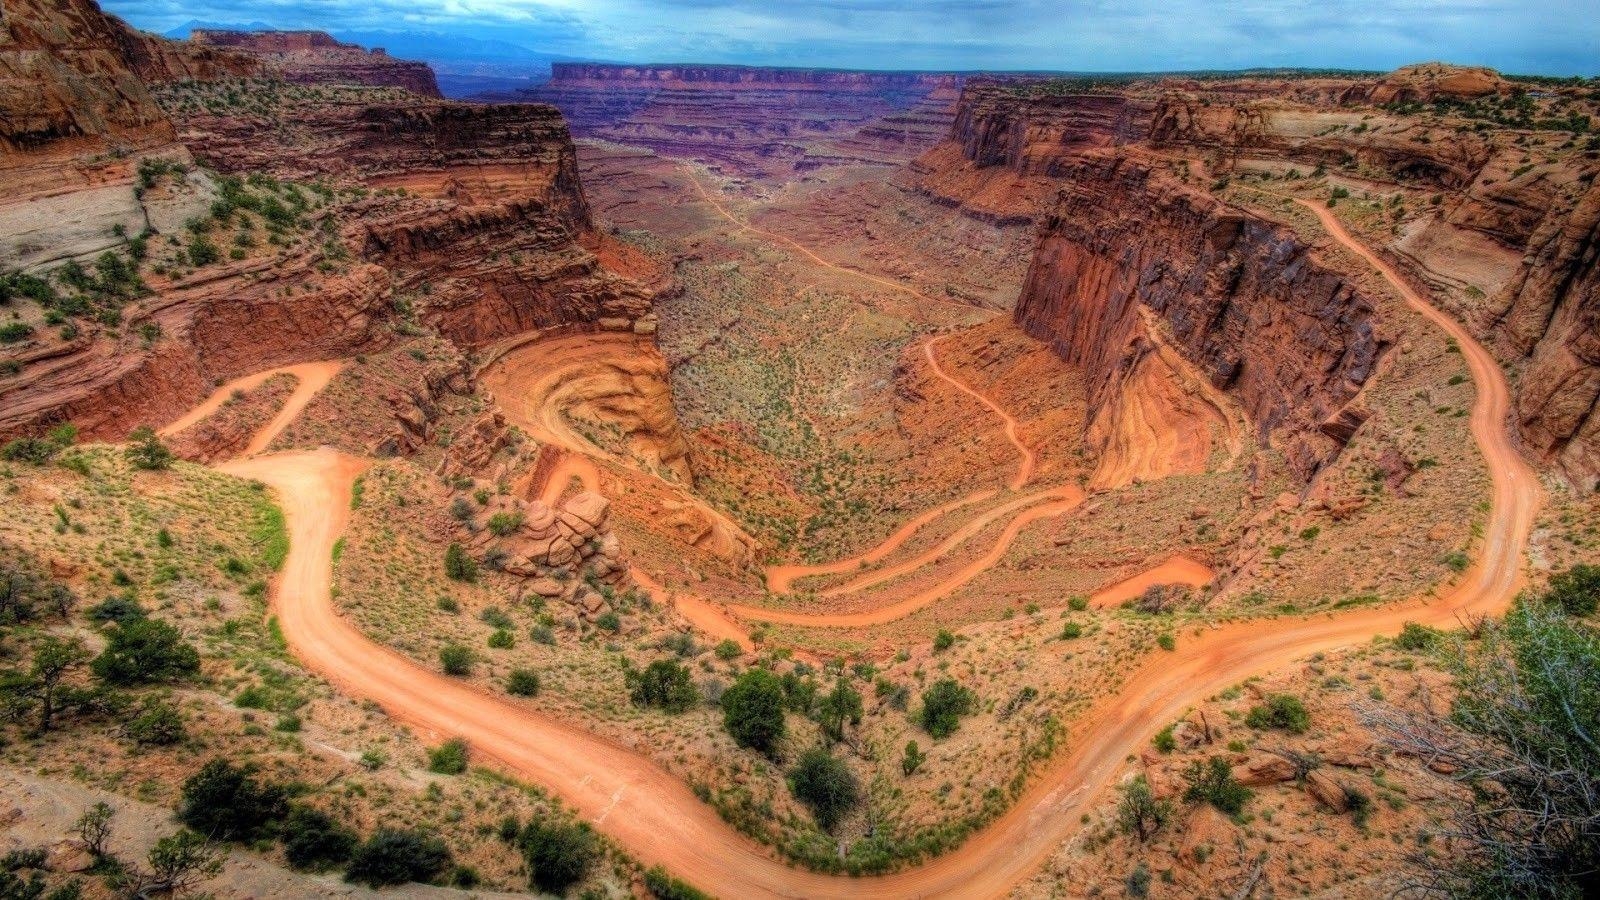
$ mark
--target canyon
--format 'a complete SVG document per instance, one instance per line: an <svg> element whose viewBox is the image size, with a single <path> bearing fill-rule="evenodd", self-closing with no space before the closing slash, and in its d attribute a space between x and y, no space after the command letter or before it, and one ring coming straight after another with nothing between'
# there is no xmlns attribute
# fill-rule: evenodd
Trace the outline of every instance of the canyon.
<svg viewBox="0 0 1600 900"><path fill-rule="evenodd" d="M280 777L315 770L304 802L361 830L421 827L443 835L489 889L542 888L518 815L608 839L573 883L602 896L663 895L674 878L723 896L1036 896L1121 890L1149 860L1180 891L1386 896L1400 875L1359 865L1395 842L1421 840L1457 798L1425 760L1388 749L1362 717L1375 703L1412 711L1445 679L1393 636L1482 622L1586 553L1600 479L1597 142L1595 89L1430 62L1380 74L1049 76L564 62L520 103L445 101L429 67L312 33L197 30L188 42L142 34L84 0L8 5L0 54L1 436L7 490L0 562L43 572L86 597L117 592L201 638L206 680L175 686L198 733ZM180 807L188 751L132 748L110 720L74 726L110 760L87 762L98 786L138 770L141 797ZM1212 755L1260 793L1250 827L1183 799L1176 764ZM765 756L733 733L730 692L769 676L789 736ZM815 745L861 789L837 820L826 820L787 767ZM1176 825L1150 844L1117 827L1119 800L1139 778L1169 807ZM1288 683L1307 697L1319 729L1290 738L1246 721ZM58 777L77 751L41 732L2 759L30 779ZM99 645L122 626L63 613L52 631ZM455 739L482 773L422 774ZM927 718L946 680L967 700L945 732ZM1376 829L1343 815L1361 789L1388 799ZM662 704L640 686L664 670L692 697ZM207 886L221 897L254 892L232 863ZM178 461L140 470L140 441L168 446ZM289 895L315 884L286 869L268 874ZM270 734L252 718L267 709L294 720ZM226 642L268 620L256 648ZM296 703L255 704L292 681ZM1318 761L1280 779L1276 759ZM293 861L262 840L253 859Z"/></svg>

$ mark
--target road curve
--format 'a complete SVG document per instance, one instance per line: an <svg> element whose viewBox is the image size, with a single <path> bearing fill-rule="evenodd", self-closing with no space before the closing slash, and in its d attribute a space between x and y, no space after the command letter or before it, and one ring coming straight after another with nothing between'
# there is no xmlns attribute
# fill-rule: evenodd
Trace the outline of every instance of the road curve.
<svg viewBox="0 0 1600 900"><path fill-rule="evenodd" d="M534 708L449 679L367 639L335 611L329 590L331 549L348 518L350 484L366 463L328 450L259 456L226 464L220 469L266 482L276 488L290 527L292 549L273 591L273 605L290 648L311 668L354 695L377 700L395 717L436 738L460 734L479 756L548 787L647 864L661 864L701 887L729 897L985 897L1002 895L1037 868L1061 842L1080 828L1079 819L1148 737L1194 702L1250 675L1284 666L1309 654L1366 641L1375 633L1395 633L1407 620L1450 628L1463 616L1502 612L1522 581L1522 553L1542 496L1537 480L1514 450L1505 430L1510 394L1498 364L1466 331L1415 294L1387 265L1357 244L1331 216L1315 209L1330 234L1374 265L1408 301L1457 340L1479 387L1469 424L1493 477L1492 508L1478 559L1453 587L1427 598L1341 614L1228 624L1180 640L1176 651L1156 655L1132 675L1118 694L1098 705L1073 727L1072 752L1051 765L1010 811L949 855L894 875L858 879L822 875L788 868L723 823L677 779L640 754L540 713Z"/></svg>

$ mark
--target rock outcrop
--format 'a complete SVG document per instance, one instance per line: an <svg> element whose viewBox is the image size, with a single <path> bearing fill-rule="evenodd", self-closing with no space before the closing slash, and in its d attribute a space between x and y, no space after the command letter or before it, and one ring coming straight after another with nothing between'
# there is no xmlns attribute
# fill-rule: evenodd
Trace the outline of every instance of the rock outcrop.
<svg viewBox="0 0 1600 900"><path fill-rule="evenodd" d="M1151 413L1128 414L1125 404L1152 394L1144 379L1182 379L1184 363L1194 368L1209 386L1237 403L1254 427L1257 442L1280 446L1293 471L1307 479L1336 453L1363 417L1352 403L1384 352L1371 301L1339 275L1319 263L1308 247L1289 230L1226 205L1155 171L1147 162L1127 153L1098 152L1075 155L1058 170L1062 188L1055 210L1042 227L1035 257L1014 315L1020 325L1086 371L1090 403L1089 441L1103 455L1100 485L1121 484L1152 471L1150 466L1127 467L1113 451L1131 421L1149 422ZM1161 406L1176 436L1226 423L1227 411L1207 398L1190 411L1168 404ZM1175 357L1157 353L1164 343L1177 351ZM1193 393L1173 391L1174 404Z"/></svg>
<svg viewBox="0 0 1600 900"><path fill-rule="evenodd" d="M294 84L342 83L401 88L422 97L442 98L433 70L426 63L392 58L381 48L366 49L358 45L340 42L321 31L241 31L195 29L187 43L198 48L217 48L258 60L262 74Z"/></svg>
<svg viewBox="0 0 1600 900"><path fill-rule="evenodd" d="M637 66L590 63L554 63L552 80L531 92L533 97L561 108L577 135L650 148L663 154L711 161L741 172L794 171L841 161L899 163L925 150L942 138L961 79L955 75L913 72L867 72L710 65Z"/></svg>

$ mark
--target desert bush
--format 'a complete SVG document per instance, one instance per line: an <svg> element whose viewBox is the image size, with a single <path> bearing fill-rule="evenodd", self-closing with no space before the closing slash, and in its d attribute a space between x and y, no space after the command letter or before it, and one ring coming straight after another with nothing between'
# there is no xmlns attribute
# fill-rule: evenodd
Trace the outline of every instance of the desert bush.
<svg viewBox="0 0 1600 900"><path fill-rule="evenodd" d="M470 649L460 644L447 644L439 649L439 655L442 672L454 676L466 676L471 674L475 660L474 655Z"/></svg>
<svg viewBox="0 0 1600 900"><path fill-rule="evenodd" d="M1419 651L1431 649L1437 644L1440 636L1439 632L1434 629L1412 622L1406 622L1400 634L1395 637L1394 644L1398 649L1410 651Z"/></svg>
<svg viewBox="0 0 1600 900"><path fill-rule="evenodd" d="M355 833L339 824L327 814L314 808L297 805L291 809L280 829L286 859L293 868L305 870L321 870L341 864L350 858L358 839Z"/></svg>
<svg viewBox="0 0 1600 900"><path fill-rule="evenodd" d="M1265 703L1251 707L1246 717L1246 723L1249 727L1257 729L1275 729L1287 731L1293 734L1302 734L1309 728L1310 720L1309 712L1301 701L1293 695L1279 693L1268 696Z"/></svg>
<svg viewBox="0 0 1600 900"><path fill-rule="evenodd" d="M428 752L428 770L437 774L457 775L466 771L470 753L467 741L454 737Z"/></svg>
<svg viewBox="0 0 1600 900"><path fill-rule="evenodd" d="M444 564L445 571L448 577L454 580L466 582L476 581L477 575L477 564L466 550L457 543L450 543L447 548L445 555Z"/></svg>
<svg viewBox="0 0 1600 900"><path fill-rule="evenodd" d="M901 764L903 775L910 776L924 763L926 756L920 748L917 741L911 739L905 746L902 757Z"/></svg>
<svg viewBox="0 0 1600 900"><path fill-rule="evenodd" d="M724 714L724 726L738 745L770 754L784 735L786 728L784 713L785 697L782 684L778 678L765 669L754 668L742 673L722 695L721 702Z"/></svg>
<svg viewBox="0 0 1600 900"><path fill-rule="evenodd" d="M921 725L934 739L941 739L950 735L959 727L960 716L970 713L976 705L976 695L952 679L944 679L935 683L922 697Z"/></svg>
<svg viewBox="0 0 1600 900"><path fill-rule="evenodd" d="M147 746L165 746L180 743L186 736L186 729L182 715L174 705L160 701L147 701L135 716L124 725L124 734L137 744Z"/></svg>
<svg viewBox="0 0 1600 900"><path fill-rule="evenodd" d="M688 668L670 659L659 659L650 663L642 672L630 669L625 676L631 702L636 706L657 708L674 713L681 713L694 707L699 702L699 694L694 685Z"/></svg>
<svg viewBox="0 0 1600 900"><path fill-rule="evenodd" d="M586 823L533 820L526 825L518 839L518 846L528 866L531 884L541 890L559 894L583 878L601 854L599 839Z"/></svg>
<svg viewBox="0 0 1600 900"><path fill-rule="evenodd" d="M672 876L662 866L655 866L646 871L643 878L645 888L655 900L711 900L711 896Z"/></svg>
<svg viewBox="0 0 1600 900"><path fill-rule="evenodd" d="M1124 834L1135 834L1140 842L1146 841L1164 826L1171 817L1173 811L1171 801L1156 798L1145 776L1139 775L1121 787L1122 796L1118 806L1118 823Z"/></svg>
<svg viewBox="0 0 1600 900"><path fill-rule="evenodd" d="M129 445L123 452L136 468L147 470L163 470L169 467L174 458L174 454L160 439L154 430L148 426L140 426L129 435Z"/></svg>
<svg viewBox="0 0 1600 900"><path fill-rule="evenodd" d="M378 887L416 882L427 883L433 881L451 865L452 858L448 848L438 838L421 832L392 829L379 829L357 847L352 854L345 876L347 881Z"/></svg>
<svg viewBox="0 0 1600 900"><path fill-rule="evenodd" d="M1227 758L1220 756L1212 756L1203 761L1195 760L1185 769L1183 776L1188 785L1183 796L1185 802L1193 804L1208 803L1224 813L1236 815L1242 811L1252 793L1234 778Z"/></svg>
<svg viewBox="0 0 1600 900"><path fill-rule="evenodd" d="M183 782L178 817L185 825L203 834L222 840L251 840L266 831L287 813L286 793L281 786L258 780L251 771L218 757L209 762Z"/></svg>
<svg viewBox="0 0 1600 900"><path fill-rule="evenodd" d="M152 619L141 619L121 625L110 631L106 649L91 663L95 675L111 684L132 685L169 681L195 674L199 669L199 654L193 646L184 640L177 628L163 621Z"/></svg>
<svg viewBox="0 0 1600 900"><path fill-rule="evenodd" d="M506 684L507 693L517 696L532 697L538 694L541 686L538 674L531 670L523 668L516 668L509 673Z"/></svg>
<svg viewBox="0 0 1600 900"><path fill-rule="evenodd" d="M817 709L817 721L823 733L833 740L838 741L843 739L845 725L859 726L863 713L863 704L861 696L845 679L841 678L836 681L834 689L819 702Z"/></svg>
<svg viewBox="0 0 1600 900"><path fill-rule="evenodd" d="M1565 571L1551 576L1547 589L1542 596L1543 601L1564 610L1568 615L1584 617L1594 615L1600 605L1600 565L1578 564Z"/></svg>
<svg viewBox="0 0 1600 900"><path fill-rule="evenodd" d="M714 647L714 652L718 659L725 661L730 661L739 657L743 651L738 643L730 639L725 639Z"/></svg>
<svg viewBox="0 0 1600 900"><path fill-rule="evenodd" d="M858 802L859 790L856 778L845 763L824 749L817 746L804 752L789 773L790 786L794 795L811 809L818 825L828 831Z"/></svg>

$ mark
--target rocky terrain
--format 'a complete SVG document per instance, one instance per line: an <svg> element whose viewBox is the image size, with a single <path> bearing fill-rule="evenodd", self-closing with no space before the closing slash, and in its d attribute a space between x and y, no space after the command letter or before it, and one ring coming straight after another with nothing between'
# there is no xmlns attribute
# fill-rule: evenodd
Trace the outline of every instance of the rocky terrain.
<svg viewBox="0 0 1600 900"><path fill-rule="evenodd" d="M162 890L231 896L346 892L331 880L654 897L737 896L1154 894L1158 892L1383 896L1457 850L1439 824L1473 800L1383 723L1432 714L1471 686L1463 674L1536 626L1495 626L1522 589L1553 598L1596 541L1596 221L1595 84L1536 82L1432 63L1380 75L1048 78L703 66L566 63L525 103L443 101L430 70L312 32L200 32L184 43L135 32L84 0L8 5L0 54L0 714L8 855L0 879L135 895L177 840L233 850ZM108 795L122 823L101 846L77 818ZM1364 865L1394 848L1417 849L1381 872Z"/></svg>
<svg viewBox="0 0 1600 900"><path fill-rule="evenodd" d="M927 149L943 137L961 80L958 76L930 73L880 73L729 66L632 66L586 63L554 63L551 80L530 92L533 98L559 107L577 135L649 148L671 155L717 162L735 173L793 172L841 162L895 164Z"/></svg>

